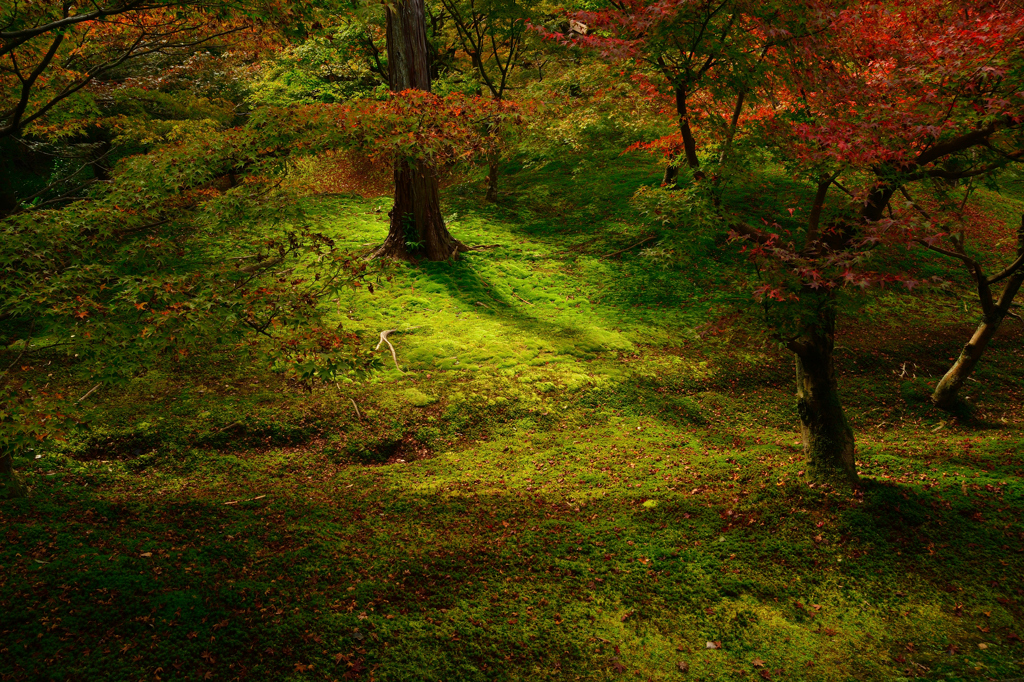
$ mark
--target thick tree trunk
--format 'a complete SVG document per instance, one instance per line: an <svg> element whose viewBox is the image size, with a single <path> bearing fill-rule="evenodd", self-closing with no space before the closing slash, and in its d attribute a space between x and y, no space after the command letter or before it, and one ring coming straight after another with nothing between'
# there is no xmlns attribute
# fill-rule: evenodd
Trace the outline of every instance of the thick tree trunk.
<svg viewBox="0 0 1024 682"><path fill-rule="evenodd" d="M451 235L445 226L441 212L438 183L435 170L425 160L414 162L400 160L395 163L395 202L390 214L389 234L384 244L375 251L373 256L402 258L423 257L433 260L444 260L469 249ZM429 61L423 0L400 0L393 4L387 4L386 36L391 90L396 93L409 89L430 90Z"/></svg>
<svg viewBox="0 0 1024 682"><path fill-rule="evenodd" d="M857 475L854 458L854 438L840 402L834 363L834 312L825 312L824 325L809 330L801 339L789 345L796 355L797 405L804 447L808 459L808 474L815 480L825 482L857 482Z"/></svg>
<svg viewBox="0 0 1024 682"><path fill-rule="evenodd" d="M398 162L395 168L395 203L390 212L391 226L387 240L374 254L375 257L413 258L422 257L433 261L448 260L469 248L454 238L446 228L441 214L438 182L431 168L424 161L414 165Z"/></svg>
<svg viewBox="0 0 1024 682"><path fill-rule="evenodd" d="M1009 278L1000 298L983 320L953 365L939 382L932 396L933 404L946 410L955 404L959 391L973 372L991 339L995 334L1006 315L1016 294L1024 283L1024 270L1020 270Z"/></svg>
<svg viewBox="0 0 1024 682"><path fill-rule="evenodd" d="M0 499L9 499L27 496L27 489L15 472L13 468L13 460L11 452L6 448L0 446Z"/></svg>

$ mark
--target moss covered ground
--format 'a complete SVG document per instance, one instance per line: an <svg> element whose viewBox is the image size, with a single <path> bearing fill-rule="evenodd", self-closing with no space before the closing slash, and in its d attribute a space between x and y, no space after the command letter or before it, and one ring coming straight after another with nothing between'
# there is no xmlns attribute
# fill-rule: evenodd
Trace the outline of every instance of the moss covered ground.
<svg viewBox="0 0 1024 682"><path fill-rule="evenodd" d="M647 158L626 156L584 179L557 168L513 174L498 205L482 204L477 186L454 187L444 199L452 232L466 243L489 246L456 263L402 265L373 295L355 291L332 302L331 319L372 346L388 328L399 365L382 346L379 371L367 380L318 383L312 389L214 351L185 365L155 368L121 390L96 392L86 427L15 462L34 494L0 506L0 680L216 679L453 681L473 680L1002 680L1024 678L1024 523L1024 335L1014 319L1001 330L956 414L930 408L927 391L971 333L976 314L962 288L876 293L843 312L838 354L844 402L857 435L861 488L835 491L805 481L794 403L792 359L760 335L755 318L742 313L744 263L728 244L661 266L628 248L652 234L627 203L637 186L660 179ZM318 224L352 249L366 250L386 233L387 200L324 196L309 203ZM753 206L793 204L763 188L745 199ZM909 255L925 271L963 277L926 257Z"/></svg>

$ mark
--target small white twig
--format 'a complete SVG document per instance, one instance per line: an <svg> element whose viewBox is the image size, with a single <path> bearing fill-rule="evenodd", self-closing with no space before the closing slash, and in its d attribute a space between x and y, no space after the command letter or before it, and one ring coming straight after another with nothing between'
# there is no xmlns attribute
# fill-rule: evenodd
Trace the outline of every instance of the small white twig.
<svg viewBox="0 0 1024 682"><path fill-rule="evenodd" d="M361 422L363 418L358 407L358 406L354 400L350 396L350 401L355 409L357 416L357 417Z"/></svg>
<svg viewBox="0 0 1024 682"><path fill-rule="evenodd" d="M98 383L77 401L76 400L76 405L80 403L100 387L101 384Z"/></svg>
<svg viewBox="0 0 1024 682"><path fill-rule="evenodd" d="M396 368L400 373L402 371L397 360L396 352L392 344L388 341L387 336L394 332L399 331L396 329L388 329L390 330L385 330L380 333L380 340L375 348L375 351L379 349L382 343L387 343L391 351Z"/></svg>

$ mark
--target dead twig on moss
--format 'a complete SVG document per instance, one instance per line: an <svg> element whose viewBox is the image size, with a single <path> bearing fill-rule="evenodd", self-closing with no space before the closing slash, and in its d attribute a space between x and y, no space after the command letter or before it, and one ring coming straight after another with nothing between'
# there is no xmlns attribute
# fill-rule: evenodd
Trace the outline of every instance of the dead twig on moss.
<svg viewBox="0 0 1024 682"><path fill-rule="evenodd" d="M400 331L396 329L390 329L380 332L380 340L374 350L378 350L383 342L387 344L391 351L396 368L400 373L402 371L397 360L397 355L393 346L387 337L392 333Z"/></svg>
<svg viewBox="0 0 1024 682"><path fill-rule="evenodd" d="M651 235L647 237L632 245L627 247L611 253L606 254L601 258L609 258L623 253L648 242L658 237L658 235Z"/></svg>
<svg viewBox="0 0 1024 682"><path fill-rule="evenodd" d="M513 291L512 292L513 296L514 296L519 300L529 305L534 305L533 303L523 298L517 294Z"/></svg>
<svg viewBox="0 0 1024 682"><path fill-rule="evenodd" d="M243 425L240 421L235 421L225 426L212 430L212 433L220 433Z"/></svg>
<svg viewBox="0 0 1024 682"><path fill-rule="evenodd" d="M97 384L88 391L88 392L76 401L76 405L80 403L99 388L101 384Z"/></svg>

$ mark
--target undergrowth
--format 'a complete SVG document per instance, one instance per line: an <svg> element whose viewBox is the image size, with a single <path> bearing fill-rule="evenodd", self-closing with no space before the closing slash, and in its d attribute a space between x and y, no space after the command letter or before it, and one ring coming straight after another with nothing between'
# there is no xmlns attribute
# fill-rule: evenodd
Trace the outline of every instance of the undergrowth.
<svg viewBox="0 0 1024 682"><path fill-rule="evenodd" d="M98 390L79 429L17 461L34 494L0 507L0 679L565 680L783 680L1008 679L1024 675L1021 629L1024 365L1020 325L1008 322L986 355L959 413L940 412L926 402L931 386L972 330L972 314L949 288L911 294L888 291L847 304L838 343L842 397L857 435L861 489L840 491L807 483L794 410L792 359L758 334L757 317L727 285L749 274L739 256L725 252L698 270L686 260L653 265L630 247L659 229L634 218L627 200L637 185L659 180L646 160L623 156L583 179L554 166L509 177L511 191L496 205L480 206L475 187L456 187L447 196L449 227L465 243L490 246L456 263L402 265L376 293L355 292L332 302L331 321L372 345L389 328L397 362L382 347L379 371L366 381L298 383L223 353L154 368L117 393ZM365 251L387 232L384 201L341 197L311 202L310 209L340 242ZM768 210L791 203L754 187L737 199ZM60 380L75 385L73 367Z"/></svg>

